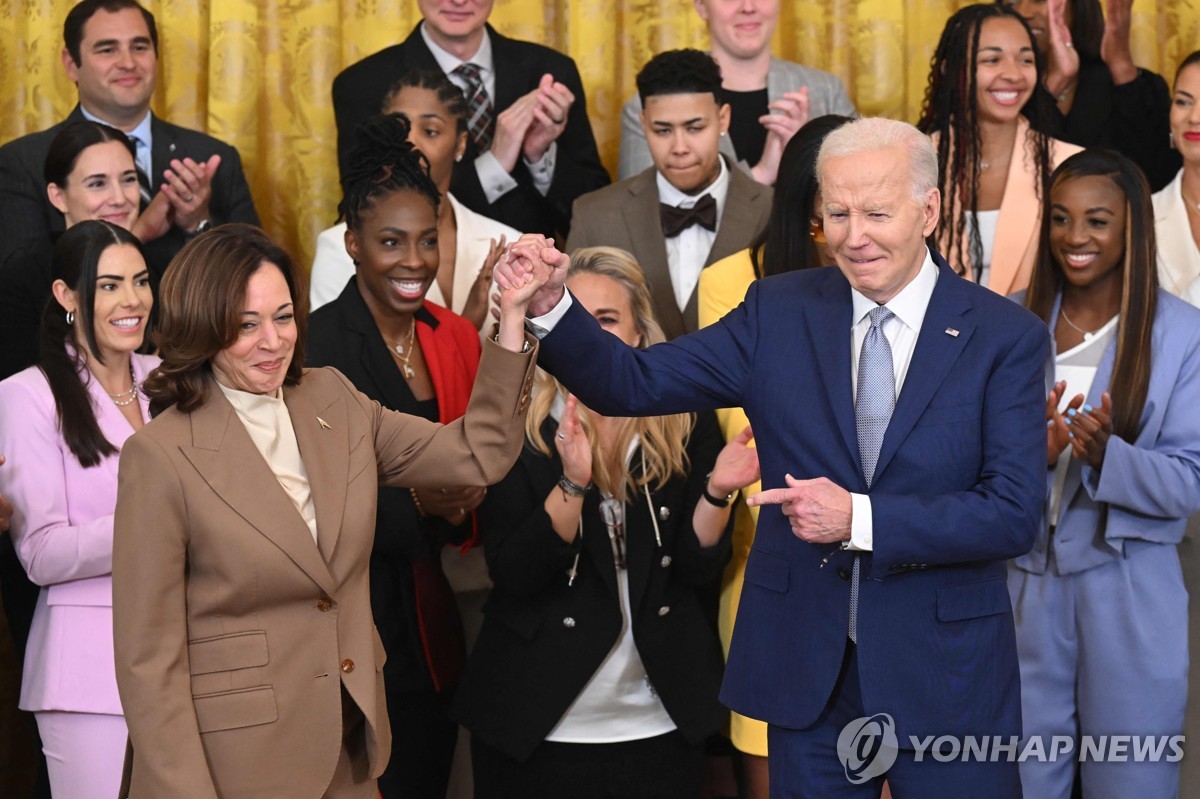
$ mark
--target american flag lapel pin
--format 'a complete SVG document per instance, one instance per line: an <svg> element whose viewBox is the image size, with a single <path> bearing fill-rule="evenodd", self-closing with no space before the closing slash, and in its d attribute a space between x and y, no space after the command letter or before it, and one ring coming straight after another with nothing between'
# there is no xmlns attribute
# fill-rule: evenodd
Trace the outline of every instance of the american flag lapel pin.
<svg viewBox="0 0 1200 799"><path fill-rule="evenodd" d="M333 429L325 420L318 416L317 420L320 426L325 429Z"/></svg>
<svg viewBox="0 0 1200 799"><path fill-rule="evenodd" d="M951 327L947 327L945 331L946 334L954 337L958 337L959 331Z"/></svg>

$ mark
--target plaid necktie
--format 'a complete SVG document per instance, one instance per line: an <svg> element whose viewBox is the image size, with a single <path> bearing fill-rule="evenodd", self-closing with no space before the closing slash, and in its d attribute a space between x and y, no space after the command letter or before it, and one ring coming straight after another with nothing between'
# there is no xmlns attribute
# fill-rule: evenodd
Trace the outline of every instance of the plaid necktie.
<svg viewBox="0 0 1200 799"><path fill-rule="evenodd" d="M468 85L464 93L468 103L468 127L472 138L480 152L488 150L492 142L495 121L492 103L484 85L481 68L472 62L465 62L453 70L453 74L463 79Z"/></svg>
<svg viewBox="0 0 1200 799"><path fill-rule="evenodd" d="M882 324L895 315L885 306L879 306L869 312L870 326L861 348L858 369L857 393L855 406L857 436L863 470L868 489L872 483L883 439L895 405L895 388L894 367L890 345L881 328ZM858 599L861 555L854 556L851 581L848 637L856 644Z"/></svg>
<svg viewBox="0 0 1200 799"><path fill-rule="evenodd" d="M135 156L135 166L137 173L143 207L151 202L153 196L152 185L147 172L143 167L143 160L138 160ZM129 140L134 144L136 153L140 156L145 148L145 144L140 137L134 136L128 136Z"/></svg>

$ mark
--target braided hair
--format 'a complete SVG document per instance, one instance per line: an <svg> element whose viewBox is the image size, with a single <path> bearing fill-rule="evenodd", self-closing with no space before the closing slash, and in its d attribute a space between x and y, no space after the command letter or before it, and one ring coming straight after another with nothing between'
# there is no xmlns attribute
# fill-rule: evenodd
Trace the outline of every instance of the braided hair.
<svg viewBox="0 0 1200 799"><path fill-rule="evenodd" d="M1027 32L1031 46L1035 40L1027 22L1009 6L980 3L962 8L948 20L931 61L929 79L918 128L928 135L937 134L936 143L940 190L942 198L937 237L944 255L967 268L982 263L983 249L978 226L967 226L967 213L977 211L981 166L981 145L978 112L976 67L981 29L987 20L997 18L1015 18ZM1050 173L1050 140L1046 133L1052 99L1047 93L1035 90L1021 111L1031 126L1025 143L1017 142L1016 147L1025 146L1035 163L1038 177L1034 185L1038 199L1044 196ZM1034 46L1037 85L1041 84L1044 72L1044 62Z"/></svg>
<svg viewBox="0 0 1200 799"><path fill-rule="evenodd" d="M355 138L342 178L343 197L338 206L339 221L345 221L350 230L360 230L362 216L372 205L376 197L402 190L412 190L427 198L437 214L440 198L438 188L430 177L428 159L408 141L410 126L408 119L399 113L370 117L357 128Z"/></svg>

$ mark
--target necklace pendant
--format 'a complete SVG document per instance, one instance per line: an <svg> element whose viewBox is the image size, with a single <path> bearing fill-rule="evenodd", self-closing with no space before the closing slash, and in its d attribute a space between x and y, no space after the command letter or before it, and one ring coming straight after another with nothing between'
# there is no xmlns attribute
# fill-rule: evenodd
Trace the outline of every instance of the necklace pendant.
<svg viewBox="0 0 1200 799"><path fill-rule="evenodd" d="M393 348L397 355L403 357L405 353L405 347L400 343L396 343Z"/></svg>
<svg viewBox="0 0 1200 799"><path fill-rule="evenodd" d="M1095 334L1092 332L1083 332L1083 340L1086 342L1090 342L1094 338Z"/></svg>
<svg viewBox="0 0 1200 799"><path fill-rule="evenodd" d="M405 378L409 380L413 379L415 376L415 371L411 366L407 364L403 364L402 367Z"/></svg>

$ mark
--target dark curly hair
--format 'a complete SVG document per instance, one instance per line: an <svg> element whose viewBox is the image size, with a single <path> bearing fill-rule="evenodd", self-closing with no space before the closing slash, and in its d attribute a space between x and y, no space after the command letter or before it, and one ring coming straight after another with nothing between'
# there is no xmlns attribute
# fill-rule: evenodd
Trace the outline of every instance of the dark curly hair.
<svg viewBox="0 0 1200 799"><path fill-rule="evenodd" d="M440 200L438 188L430 177L428 159L408 141L410 126L408 119L400 114L386 114L369 118L358 127L342 178L343 197L338 206L339 221L345 221L350 230L360 230L362 213L369 209L376 197L402 190L413 190L426 197L432 205L436 215Z"/></svg>
<svg viewBox="0 0 1200 799"><path fill-rule="evenodd" d="M640 99L643 105L648 97L662 95L712 93L717 103L723 103L722 80L719 66L709 54L695 49L679 49L660 53L647 62L636 76L636 83Z"/></svg>
<svg viewBox="0 0 1200 799"><path fill-rule="evenodd" d="M978 227L967 225L967 213L977 211L980 177L981 145L978 119L976 69L981 28L988 19L1009 18L1019 21L1034 44L1034 37L1026 21L1009 6L983 3L963 7L947 21L931 62L929 79L918 128L926 134L936 134L940 192L942 199L937 237L945 256L967 267L981 265L983 249ZM1038 197L1043 197L1051 170L1049 138L1046 134L1052 99L1047 93L1035 90L1021 111L1030 124L1029 136L1023 144L1033 158L1039 177L1034 188ZM1043 60L1034 47L1036 70L1035 87L1041 84L1044 72Z"/></svg>

